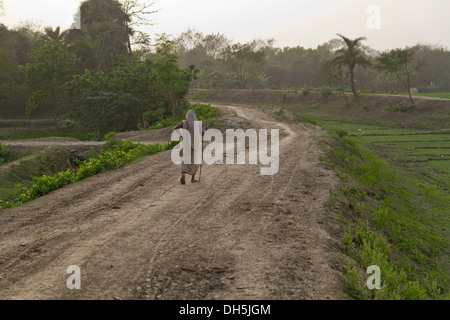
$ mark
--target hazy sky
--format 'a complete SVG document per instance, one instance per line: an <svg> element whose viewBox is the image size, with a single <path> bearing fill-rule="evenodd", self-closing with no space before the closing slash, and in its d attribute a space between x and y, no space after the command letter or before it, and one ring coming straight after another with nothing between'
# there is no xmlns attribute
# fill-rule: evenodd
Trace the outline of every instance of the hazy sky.
<svg viewBox="0 0 450 320"><path fill-rule="evenodd" d="M276 38L275 47L292 46L314 47L336 37L337 32L352 38L367 36L367 44L375 49L383 50L423 43L435 44L450 48L450 0L275 0L157 0L156 7L161 10L153 16L156 25L142 29L152 36L159 33L178 34L190 28L194 28L205 33L224 33L234 41L245 42L257 38L265 39ZM4 13L0 18L0 22L12 27L25 20L32 19L40 21L45 26L68 28L73 20L73 15L82 0L3 0ZM368 8L374 5L380 9L380 29L368 29L367 20L375 23L379 20L372 20L375 11L367 12Z"/></svg>

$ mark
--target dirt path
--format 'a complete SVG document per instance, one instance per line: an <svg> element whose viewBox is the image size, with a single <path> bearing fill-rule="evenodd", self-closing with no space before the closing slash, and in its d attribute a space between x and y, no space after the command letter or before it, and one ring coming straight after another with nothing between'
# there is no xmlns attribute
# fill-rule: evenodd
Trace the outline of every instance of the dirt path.
<svg viewBox="0 0 450 320"><path fill-rule="evenodd" d="M223 165L203 166L202 184L179 185L179 167L171 163L170 151L149 157L137 164L119 170L101 174L48 195L24 206L0 213L0 299L288 299L330 299L339 298L336 290L339 286L336 271L338 263L334 255L338 242L338 228L335 224L335 218L325 211L324 204L337 180L335 174L324 169L318 160L320 153L316 140L323 132L314 127L279 122L259 109L239 107L223 107L224 111L235 114L252 123L255 128L281 128L280 172L275 176L261 176L259 165ZM69 275L66 271L71 264L81 267L81 290L68 290L66 284Z"/></svg>

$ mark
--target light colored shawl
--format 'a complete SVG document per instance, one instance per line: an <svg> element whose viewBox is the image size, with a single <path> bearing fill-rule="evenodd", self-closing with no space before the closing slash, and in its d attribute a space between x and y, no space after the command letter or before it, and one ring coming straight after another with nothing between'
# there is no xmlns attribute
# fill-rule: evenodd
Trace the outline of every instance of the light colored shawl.
<svg viewBox="0 0 450 320"><path fill-rule="evenodd" d="M200 127L198 128L197 133L200 138L195 145L195 138L194 140L195 132L195 122L198 121L196 114L193 110L189 110L186 115L186 119L183 123L183 129L189 131L191 138L191 160L192 164L182 164L181 168L183 173L187 173L188 174L193 175L198 171L199 165L194 165L194 150L202 151L202 128Z"/></svg>

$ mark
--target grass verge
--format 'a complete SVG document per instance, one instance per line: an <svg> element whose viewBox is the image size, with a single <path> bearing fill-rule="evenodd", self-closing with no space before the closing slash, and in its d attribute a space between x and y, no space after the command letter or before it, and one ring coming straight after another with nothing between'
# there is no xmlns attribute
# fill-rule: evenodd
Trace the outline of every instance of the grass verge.
<svg viewBox="0 0 450 320"><path fill-rule="evenodd" d="M338 173L341 179L341 186L332 192L330 207L335 210L344 232L342 239L345 265L342 281L347 294L354 299L412 300L439 299L449 299L448 231L449 226L448 213L449 194L428 177L380 156L375 150L372 145L348 136L344 131L327 128L327 124L322 122L323 127L333 134L332 140L327 141L329 147L326 156L323 160L331 169ZM374 265L381 269L382 286L380 290L369 290L366 285L368 277L366 273L367 268Z"/></svg>

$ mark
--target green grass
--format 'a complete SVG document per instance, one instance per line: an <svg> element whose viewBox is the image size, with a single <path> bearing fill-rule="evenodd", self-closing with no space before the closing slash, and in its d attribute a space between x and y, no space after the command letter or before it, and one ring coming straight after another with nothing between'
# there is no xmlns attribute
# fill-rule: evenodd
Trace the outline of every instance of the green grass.
<svg viewBox="0 0 450 320"><path fill-rule="evenodd" d="M339 206L340 222L344 230L343 242L346 254L343 283L348 294L355 299L448 299L450 295L449 278L450 270L448 250L450 221L450 164L450 131L442 131L432 134L417 130L364 124L348 123L319 117L317 122L334 136L333 147L325 160L332 169L338 172L342 180L341 187L333 192L333 207ZM367 276L363 272L369 265L378 265L382 271L383 285L381 290L370 291L364 287Z"/></svg>

